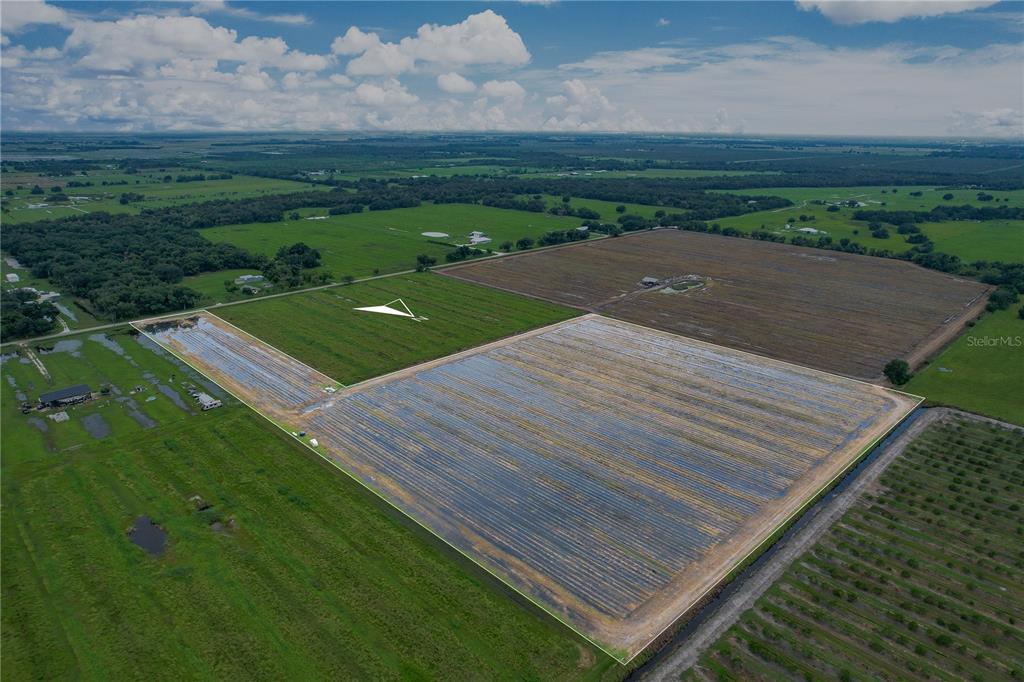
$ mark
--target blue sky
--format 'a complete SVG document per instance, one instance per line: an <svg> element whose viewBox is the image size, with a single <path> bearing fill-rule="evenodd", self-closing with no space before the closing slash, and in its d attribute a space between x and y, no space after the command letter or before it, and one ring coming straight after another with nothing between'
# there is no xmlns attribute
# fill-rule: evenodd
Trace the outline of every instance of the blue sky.
<svg viewBox="0 0 1024 682"><path fill-rule="evenodd" d="M980 1L906 2L571 2L484 3L402 2L303 2L69 3L8 0L3 7L2 108L5 129L94 130L479 130L636 131L847 135L1022 136L1024 3Z"/></svg>

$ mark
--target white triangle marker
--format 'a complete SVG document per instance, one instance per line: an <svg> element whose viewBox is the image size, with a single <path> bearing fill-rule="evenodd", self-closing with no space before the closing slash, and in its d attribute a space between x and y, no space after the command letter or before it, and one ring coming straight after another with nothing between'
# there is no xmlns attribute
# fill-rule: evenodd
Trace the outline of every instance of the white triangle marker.
<svg viewBox="0 0 1024 682"><path fill-rule="evenodd" d="M354 310L368 312L404 317L412 319L415 321L422 321L428 318L415 316L402 299L396 299L386 304L377 306L361 307L354 308ZM400 305L402 310L390 306L396 303Z"/></svg>

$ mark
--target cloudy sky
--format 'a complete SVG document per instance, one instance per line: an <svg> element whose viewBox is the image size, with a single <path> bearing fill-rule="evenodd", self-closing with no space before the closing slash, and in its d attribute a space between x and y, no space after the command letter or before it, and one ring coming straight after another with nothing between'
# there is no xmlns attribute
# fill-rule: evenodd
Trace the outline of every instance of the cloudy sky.
<svg viewBox="0 0 1024 682"><path fill-rule="evenodd" d="M894 2L829 1L681 3L540 1L515 3L373 2L226 2L144 3L5 0L0 6L3 130L426 130L648 131L834 135L1024 136L1024 3L984 1Z"/></svg>

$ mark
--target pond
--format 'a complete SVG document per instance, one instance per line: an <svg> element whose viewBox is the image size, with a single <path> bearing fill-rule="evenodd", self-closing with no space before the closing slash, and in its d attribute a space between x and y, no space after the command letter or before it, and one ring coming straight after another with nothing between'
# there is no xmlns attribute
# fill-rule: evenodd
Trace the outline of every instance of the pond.
<svg viewBox="0 0 1024 682"><path fill-rule="evenodd" d="M167 537L166 531L156 524L145 514L136 519L134 524L127 532L132 542L152 555L162 555L165 549Z"/></svg>

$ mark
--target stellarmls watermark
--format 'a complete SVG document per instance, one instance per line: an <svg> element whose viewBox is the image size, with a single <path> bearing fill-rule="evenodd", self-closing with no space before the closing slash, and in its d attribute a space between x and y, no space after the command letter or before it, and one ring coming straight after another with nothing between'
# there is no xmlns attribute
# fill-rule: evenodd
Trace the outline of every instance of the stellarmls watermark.
<svg viewBox="0 0 1024 682"><path fill-rule="evenodd" d="M971 336L966 339L967 347L993 348L997 347L1002 348L1019 348L1024 346L1024 336L1017 335L1013 336Z"/></svg>

